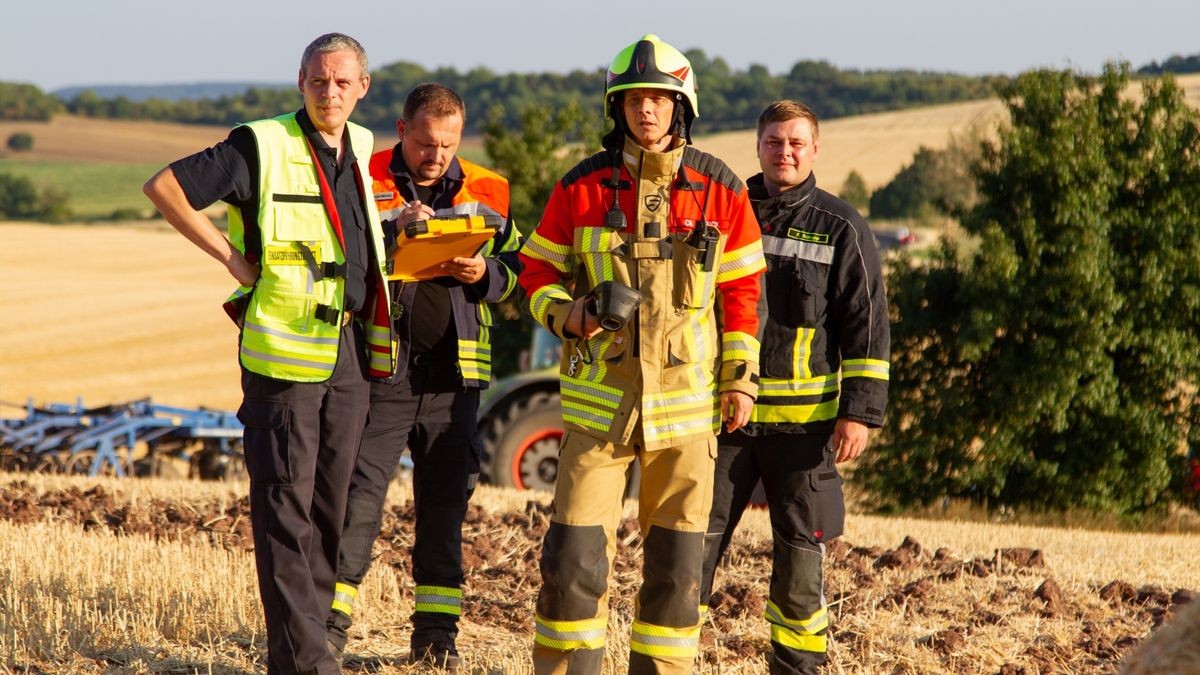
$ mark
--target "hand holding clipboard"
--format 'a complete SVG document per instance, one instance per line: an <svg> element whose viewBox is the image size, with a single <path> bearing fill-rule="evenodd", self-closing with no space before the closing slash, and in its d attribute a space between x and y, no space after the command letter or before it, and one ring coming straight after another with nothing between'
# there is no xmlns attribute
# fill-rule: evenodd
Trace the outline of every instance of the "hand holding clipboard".
<svg viewBox="0 0 1200 675"><path fill-rule="evenodd" d="M480 215L452 215L411 222L402 228L389 251L388 279L405 281L425 280L450 274L443 266L457 258L470 258L475 256L495 233L499 225L492 217Z"/></svg>

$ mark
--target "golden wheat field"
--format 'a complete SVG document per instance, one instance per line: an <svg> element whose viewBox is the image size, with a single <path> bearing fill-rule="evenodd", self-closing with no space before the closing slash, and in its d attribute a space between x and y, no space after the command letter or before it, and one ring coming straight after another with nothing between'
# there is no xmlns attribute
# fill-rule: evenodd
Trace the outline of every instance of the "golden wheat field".
<svg viewBox="0 0 1200 675"><path fill-rule="evenodd" d="M1119 671L1150 632L1189 612L1200 583L1200 537L881 517L851 512L845 536L828 548L828 592L833 624L828 672L862 675L878 673L1110 673ZM252 673L264 670L264 635L254 576L244 484L155 479L124 480L0 473L0 673ZM0 305L0 401L99 405L149 397L162 404L235 409L239 401L235 329L218 307L235 284L219 266L162 223L51 226L0 222L0 267L9 278ZM465 673L528 674L540 539L546 528L548 496L481 487L465 526L467 581L461 639ZM890 179L920 145L943 147L951 137L1003 119L998 102L984 101L829 121L823 124L819 179L833 189L855 168L873 189ZM768 641L761 616L770 568L770 528L764 511L749 512L719 576L695 671L709 675L765 673ZM412 537L411 488L401 481L394 485L348 650L347 672L407 673L407 621L414 600L407 553ZM222 139L225 129L58 117L38 128L35 159L113 162L166 162ZM622 673L641 550L635 522L626 520L614 570L607 672ZM700 138L697 146L726 159L743 177L755 171L753 130ZM1136 672L1200 673L1199 664L1143 669ZM1200 76L1181 78L1194 100L1200 90ZM0 135L15 130L16 123L0 123ZM1195 640L1195 631L1163 631ZM21 409L5 407L0 415L19 416ZM377 146L393 142L380 133Z"/></svg>
<svg viewBox="0 0 1200 675"><path fill-rule="evenodd" d="M0 400L19 404L32 397L36 403L72 403L80 396L89 407L151 396L161 404L234 408L240 398L236 357L236 328L219 308L223 300L236 285L220 266L167 226L53 226L5 223L0 224L0 266L12 279L0 302L6 318L0 325Z"/></svg>

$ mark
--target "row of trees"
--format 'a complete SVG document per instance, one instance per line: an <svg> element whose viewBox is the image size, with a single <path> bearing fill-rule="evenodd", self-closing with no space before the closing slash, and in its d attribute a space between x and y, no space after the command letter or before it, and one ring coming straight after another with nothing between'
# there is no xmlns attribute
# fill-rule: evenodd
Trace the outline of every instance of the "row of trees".
<svg viewBox="0 0 1200 675"><path fill-rule="evenodd" d="M1168 73L1193 73L1200 72L1200 54L1188 55L1190 56L1173 55L1163 62L1152 62L1138 69L1139 74L1156 76Z"/></svg>
<svg viewBox="0 0 1200 675"><path fill-rule="evenodd" d="M988 97L997 78L911 71L873 71L843 70L823 61L800 61L785 74L775 75L759 64L740 71L732 68L722 59L709 57L703 50L688 51L701 91L699 132L711 132L752 127L764 102L786 97L804 100L825 118ZM573 102L601 121L604 69L565 73L498 74L482 67L462 73L453 68L428 69L412 62L396 62L372 72L372 91L356 110L356 120L375 129L391 128L401 111L405 95L417 84L434 80L457 90L470 105L468 132L481 132L488 116L479 114L500 107L506 125L518 129L524 109L537 105L557 110ZM201 100L168 101L157 99L136 102L124 97L103 98L87 89L66 101L63 109L78 115L109 118L128 118L227 125L273 115L300 105L299 94L291 87L253 88L240 95ZM39 102L36 111L0 91L0 115L34 114L45 120L47 103L57 110L58 102L30 85L8 85L21 88L28 100Z"/></svg>

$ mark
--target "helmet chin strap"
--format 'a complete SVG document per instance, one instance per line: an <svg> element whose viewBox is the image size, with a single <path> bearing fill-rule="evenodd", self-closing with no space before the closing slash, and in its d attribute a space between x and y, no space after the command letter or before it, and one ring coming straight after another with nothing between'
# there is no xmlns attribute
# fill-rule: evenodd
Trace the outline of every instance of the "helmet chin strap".
<svg viewBox="0 0 1200 675"><path fill-rule="evenodd" d="M692 140L690 134L691 121L689 117L688 107L685 103L681 94L676 93L674 111L670 129L672 135L684 139L687 145L692 145Z"/></svg>
<svg viewBox="0 0 1200 675"><path fill-rule="evenodd" d="M625 121L622 106L623 92L618 92L609 95L607 100L608 116L614 121L614 127L602 137L602 146L617 158L623 146L624 137L628 134L629 130Z"/></svg>

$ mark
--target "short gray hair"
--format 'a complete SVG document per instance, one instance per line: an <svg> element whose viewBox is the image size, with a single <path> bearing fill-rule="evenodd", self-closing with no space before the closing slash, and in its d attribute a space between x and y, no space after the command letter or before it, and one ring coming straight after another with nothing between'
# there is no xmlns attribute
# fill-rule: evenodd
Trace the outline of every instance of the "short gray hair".
<svg viewBox="0 0 1200 675"><path fill-rule="evenodd" d="M364 78L368 76L368 60L365 50L359 42L350 36L340 33L328 33L318 37L307 46L303 52L300 69L303 74L306 66L311 58L317 54L329 53L339 51L349 51L355 54L361 66L361 76Z"/></svg>

